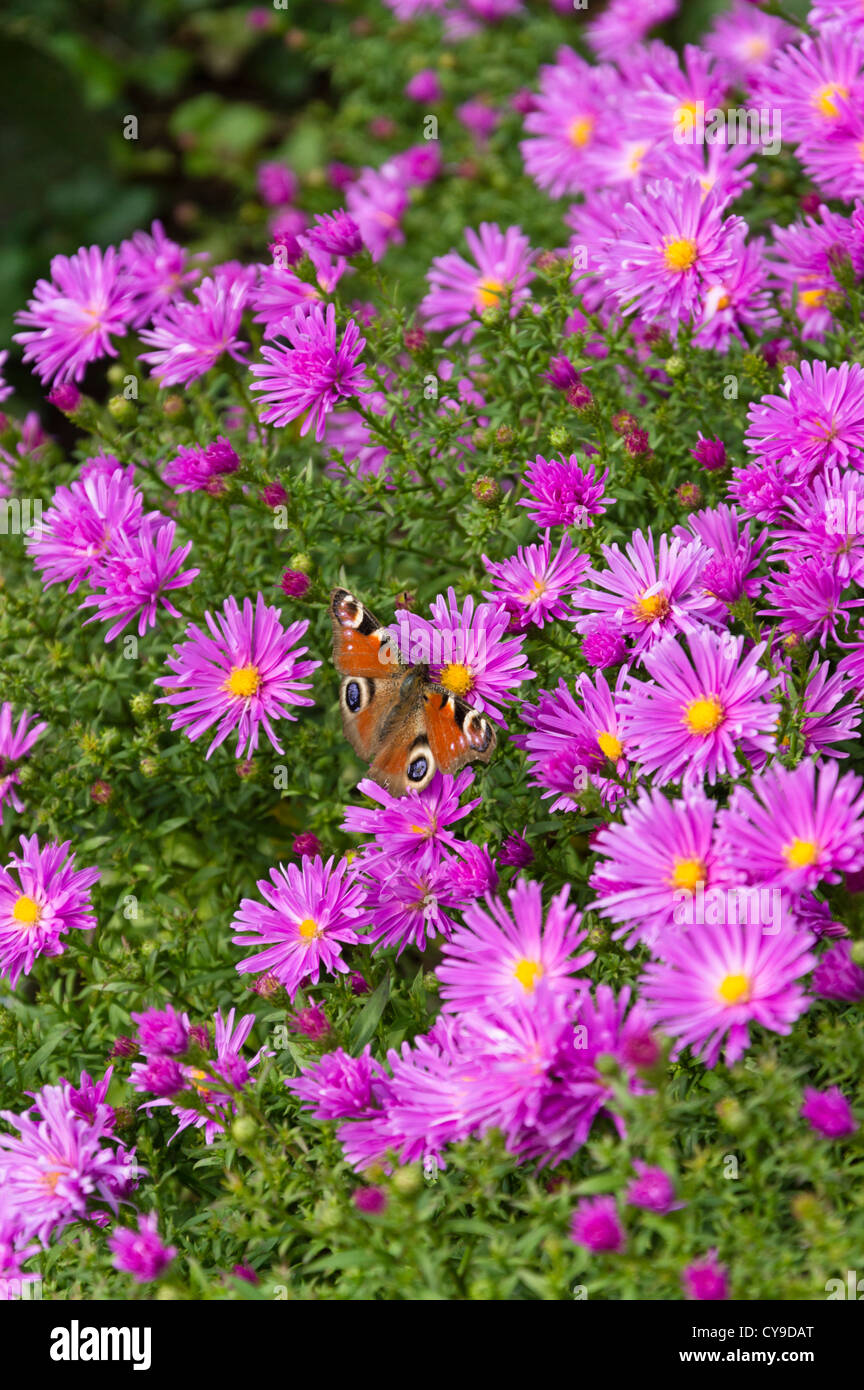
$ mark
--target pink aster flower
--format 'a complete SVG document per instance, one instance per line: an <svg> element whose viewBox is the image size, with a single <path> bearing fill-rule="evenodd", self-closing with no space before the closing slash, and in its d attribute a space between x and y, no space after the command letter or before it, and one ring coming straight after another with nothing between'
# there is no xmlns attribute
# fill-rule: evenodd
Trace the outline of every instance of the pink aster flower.
<svg viewBox="0 0 864 1390"><path fill-rule="evenodd" d="M613 68L593 66L567 48L560 48L555 65L545 65L540 68L540 90L525 120L526 138L519 145L527 174L553 198L589 191L605 182L598 153L614 142L613 112L621 81Z"/></svg>
<svg viewBox="0 0 864 1390"><path fill-rule="evenodd" d="M674 335L679 323L695 320L703 308L708 292L733 272L747 226L739 216L724 217L725 197L713 190L705 195L698 178L678 183L668 179L647 185L621 213L617 239L605 244L601 251L601 270L615 299L626 313L637 311L646 319L661 321Z"/></svg>
<svg viewBox="0 0 864 1390"><path fill-rule="evenodd" d="M801 338L823 339L835 322L835 316L826 302L827 296L841 290L836 271L845 260L851 262L854 270L861 275L862 249L851 221L821 204L818 209L819 221L809 215L787 227L773 226L772 274L781 287L781 300L786 308L793 309L801 325Z"/></svg>
<svg viewBox="0 0 864 1390"><path fill-rule="evenodd" d="M770 67L760 74L752 94L755 104L780 109L785 139L806 144L840 136L861 96L864 85L864 43L854 35L832 29L816 39L803 35L798 44L790 44L777 55Z"/></svg>
<svg viewBox="0 0 864 1390"><path fill-rule="evenodd" d="M816 0L807 14L807 22L809 26L820 31L833 27L841 28L848 33L857 33L864 40L864 19L859 0Z"/></svg>
<svg viewBox="0 0 864 1390"><path fill-rule="evenodd" d="M277 161L267 161L258 166L256 176L257 188L262 201L272 207L279 207L293 202L299 191L299 182L291 167Z"/></svg>
<svg viewBox="0 0 864 1390"><path fill-rule="evenodd" d="M488 895L483 906L475 902L464 911L464 923L443 946L443 961L437 968L445 1011L458 1014L466 1010L509 1005L532 994L538 981L543 978L549 987L571 997L575 989L574 974L595 959L593 950L575 954L588 933L580 930L581 914L568 902L569 888L565 887L551 901L544 915L540 884L519 878L508 893L510 911L501 900Z"/></svg>
<svg viewBox="0 0 864 1390"><path fill-rule="evenodd" d="M41 525L29 533L25 545L36 569L42 572L42 582L46 587L67 581L69 594L75 591L83 580L93 581L120 537L132 538L139 533L142 522L143 494L133 485L131 465L128 471L117 468L109 472L91 473L68 486L59 486L41 519ZM160 514L153 512L151 518Z"/></svg>
<svg viewBox="0 0 864 1390"><path fill-rule="evenodd" d="M40 845L37 836L20 836L21 854L11 853L8 865L0 868L0 971L14 989L21 974L30 974L37 957L62 955L66 947L60 938L69 930L91 930L97 926L90 893L91 886L102 876L97 868L75 869L75 853L69 853L70 842Z"/></svg>
<svg viewBox="0 0 864 1390"><path fill-rule="evenodd" d="M374 843L364 846L363 859L370 854L383 854L390 863L397 857L421 866L437 865L448 855L448 851L456 852L460 842L448 827L466 816L481 803L480 796L460 806L460 798L474 781L473 769L465 768L454 777L445 776L437 771L428 785L420 791L409 787L405 795L395 796L368 778L361 780L357 789L377 805L372 807L346 807L342 829L349 833L371 836Z"/></svg>
<svg viewBox="0 0 864 1390"><path fill-rule="evenodd" d="M591 1253L620 1252L626 1246L626 1234L619 1218L615 1198L608 1196L581 1199L571 1220L571 1238L574 1243L582 1245Z"/></svg>
<svg viewBox="0 0 864 1390"><path fill-rule="evenodd" d="M804 1094L805 1099L800 1111L801 1117L807 1120L812 1128L827 1138L844 1138L856 1133L859 1127L849 1102L837 1085L821 1092L811 1087L805 1087Z"/></svg>
<svg viewBox="0 0 864 1390"><path fill-rule="evenodd" d="M16 321L28 330L14 335L14 341L24 344L24 362L35 362L35 370L43 383L81 381L88 365L102 357L118 355L111 336L125 336L132 311L130 290L115 248L103 252L96 246L80 249L72 258L59 254L51 260L51 280L39 280L27 308L16 315Z"/></svg>
<svg viewBox="0 0 864 1390"><path fill-rule="evenodd" d="M628 0L611 0L596 18L592 18L586 28L586 42L601 61L615 61L626 58L635 46L642 41L651 29L672 17L678 11L678 0L649 0L635 11Z"/></svg>
<svg viewBox="0 0 864 1390"><path fill-rule="evenodd" d="M137 1231L131 1228L116 1228L107 1243L114 1256L112 1263L118 1271L132 1274L138 1283L148 1283L159 1277L176 1256L176 1248L164 1245L158 1233L156 1213L139 1216Z"/></svg>
<svg viewBox="0 0 864 1390"><path fill-rule="evenodd" d="M842 578L832 561L819 557L795 559L786 572L778 571L764 582L764 596L768 606L759 610L760 615L769 617L780 634L796 640L817 640L823 649L829 637L839 641L840 625L847 630L852 608L859 607L862 601L854 599L849 591L849 581Z"/></svg>
<svg viewBox="0 0 864 1390"><path fill-rule="evenodd" d="M130 239L121 243L119 250L119 258L132 298L132 326L140 327L177 297L185 283L193 282L199 278L200 272L197 268L187 269L187 251L166 236L161 221L155 220L149 233L142 230L135 231Z"/></svg>
<svg viewBox="0 0 864 1390"><path fill-rule="evenodd" d="M775 522L781 517L788 503L790 495L796 487L802 487L803 483L797 484L791 476L785 460L762 458L746 467L733 469L733 478L729 485L729 495L747 515L763 522Z"/></svg>
<svg viewBox="0 0 864 1390"><path fill-rule="evenodd" d="M503 233L496 224L483 222L477 231L467 228L464 235L474 262L469 262L454 251L434 259L427 277L431 289L419 305L419 313L430 331L452 330L444 340L447 345L458 341L469 342L477 331L477 318L486 308L497 308L508 302L510 317L515 317L520 307L529 297L528 285L533 277L528 239L517 226L510 226Z"/></svg>
<svg viewBox="0 0 864 1390"><path fill-rule="evenodd" d="M45 722L33 723L34 717L25 710L21 712L16 725L13 721L13 705L9 702L3 702L0 706L0 827L3 822L3 807L6 802L19 814L25 809L15 788L21 784L14 764L26 758L35 743L48 726Z"/></svg>
<svg viewBox="0 0 864 1390"><path fill-rule="evenodd" d="M232 922L239 934L232 938L241 947L265 947L237 964L239 973L273 973L294 1000L299 989L308 983L317 984L322 969L331 974L348 972L348 967L342 959L342 943L356 944L363 915L364 888L346 876L349 862L343 858L335 865L332 857L326 861L304 857L300 864L270 869L270 883L260 879L256 886L268 906L244 897Z"/></svg>
<svg viewBox="0 0 864 1390"><path fill-rule="evenodd" d="M112 640L137 616L138 637L154 626L160 606L176 619L182 615L166 596L168 592L188 586L200 572L197 568L181 570L181 566L189 553L192 543L173 549L175 523L157 515L145 517L138 532L131 536L121 531L114 539L109 553L90 579L90 584L97 592L86 597L78 607L96 609L84 624L99 621L113 623L105 635L105 642Z"/></svg>
<svg viewBox="0 0 864 1390"><path fill-rule="evenodd" d="M693 1262L685 1267L681 1276L682 1287L688 1299L696 1301L721 1301L729 1298L728 1274L725 1268L717 1262L717 1250L710 1250L703 1260Z"/></svg>
<svg viewBox="0 0 864 1390"><path fill-rule="evenodd" d="M741 234L732 239L735 258L731 267L715 274L706 271L701 307L697 315L694 342L699 348L726 353L733 338L746 346L748 342L747 332L758 337L778 326L780 321L773 306L772 293L768 283L768 269L765 258L765 239L757 237L747 242Z"/></svg>
<svg viewBox="0 0 864 1390"><path fill-rule="evenodd" d="M746 442L751 452L767 459L781 462L789 458L808 476L828 465L856 466L864 450L864 367L846 362L837 367L830 367L820 360L801 363L800 368L786 367L781 396L769 395L748 408L749 425Z"/></svg>
<svg viewBox="0 0 864 1390"><path fill-rule="evenodd" d="M812 975L813 992L822 997L849 1003L858 1003L864 1000L864 970L852 959L852 944L847 940L842 940L833 945L820 957Z"/></svg>
<svg viewBox="0 0 864 1390"><path fill-rule="evenodd" d="M720 837L722 851L744 867L751 880L784 888L793 893L815 888L820 882L838 883L842 874L864 868L864 800L861 778L850 772L840 776L837 761L825 761L818 769L813 760L806 760L791 770L777 764L752 781L753 790L738 785L732 792L729 808L720 812Z"/></svg>
<svg viewBox="0 0 864 1390"><path fill-rule="evenodd" d="M388 177L371 168L365 168L345 192L347 209L359 228L364 244L377 263L391 244L404 242L404 235L399 225L408 204L408 191L394 170L394 177Z"/></svg>
<svg viewBox="0 0 864 1390"><path fill-rule="evenodd" d="M453 865L458 862L453 856L442 857L438 863L420 863L405 857L393 858L380 854L363 860L358 871L366 894L366 906L371 924L365 933L377 952L397 945L397 956L409 945L426 950L427 941L439 936L449 937L456 925L452 912L465 906L465 893L453 880Z"/></svg>
<svg viewBox="0 0 864 1390"><path fill-rule="evenodd" d="M839 579L857 582L864 574L864 473L844 472L835 468L827 468L823 474L817 474L808 486L799 488L787 499L788 520L771 532L771 555L793 564L804 557L830 561Z"/></svg>
<svg viewBox="0 0 864 1390"><path fill-rule="evenodd" d="M328 1052L314 1065L301 1071L300 1076L287 1078L284 1085L301 1099L302 1108L321 1120L357 1118L366 1114L373 1108L376 1083L386 1075L383 1066L371 1056L371 1049L368 1044L359 1056L352 1056L339 1047Z"/></svg>
<svg viewBox="0 0 864 1390"><path fill-rule="evenodd" d="M652 950L660 937L676 925L679 906L693 899L700 888L705 891L728 888L739 877L731 861L718 850L715 826L715 805L696 789L672 802L657 790L645 790L624 810L623 821L609 823L597 833L593 847L599 856L590 881L599 895L590 907L620 926L612 935L616 939L624 938L628 950L644 940Z"/></svg>
<svg viewBox="0 0 864 1390"><path fill-rule="evenodd" d="M796 37L796 30L782 19L764 12L746 0L735 0L731 9L713 16L710 29L705 39L705 49L715 56L733 83L745 83L765 69L779 52Z"/></svg>
<svg viewBox="0 0 864 1390"><path fill-rule="evenodd" d="M243 312L251 289L246 279L231 279L224 266L205 279L195 290L195 301L177 300L153 315L152 328L142 330L140 338L154 350L141 354L141 360L149 364L160 386L187 385L199 379L227 353L234 361L244 363L248 344L239 337Z"/></svg>
<svg viewBox="0 0 864 1390"><path fill-rule="evenodd" d="M640 979L641 997L653 1021L676 1040L672 1055L674 1060L686 1046L710 1069L715 1065L725 1043L724 1061L731 1067L750 1046L749 1023L754 1022L772 1032L787 1036L793 1024L810 1005L800 980L815 964L809 932L783 931L770 935L759 925L736 923L700 926L684 933L665 933L655 948L660 960L649 963Z"/></svg>
<svg viewBox="0 0 864 1390"><path fill-rule="evenodd" d="M743 770L736 753L746 753L752 761L755 750L765 754L774 750L778 709L768 698L779 682L758 665L766 645L762 642L744 655L744 638L705 630L689 634L687 651L672 637L661 642L644 656L644 667L652 679L646 683L630 677L624 704L624 731L632 759L640 763L643 775L655 774L655 785L681 780L715 782L721 777L735 777Z"/></svg>
<svg viewBox="0 0 864 1390"><path fill-rule="evenodd" d="M352 318L347 320L341 339L337 342L335 307L330 303L324 313L320 305L314 304L307 309L298 306L283 323L281 330L290 346L261 347L262 363L254 363L250 370L258 379L250 388L260 396L262 422L283 426L299 416L304 416L300 434L305 436L314 424L316 441L323 440L326 419L340 401L373 389L358 359L366 343Z"/></svg>
<svg viewBox="0 0 864 1390"><path fill-rule="evenodd" d="M288 706L310 706L315 701L299 692L310 688L306 678L321 662L300 659L307 649L296 645L309 627L304 619L283 627L279 608L267 606L263 594L257 593L255 605L246 597L241 610L233 596L226 599L219 614L204 613L208 633L193 623L187 626L185 638L165 661L171 674L155 681L169 692L156 702L171 705L170 721L173 730L184 730L192 742L216 724L216 732L206 755L207 759L236 729L238 737L236 757L250 756L256 751L261 726L277 752L283 752L270 721L296 718Z"/></svg>
<svg viewBox="0 0 864 1390"><path fill-rule="evenodd" d="M237 1109L232 1091L241 1090L251 1081L253 1069L263 1055L272 1055L262 1048L251 1058L244 1057L242 1050L256 1021L254 1014L241 1016L235 1028L235 1011L233 1007L224 1018L220 1010L214 1014L215 1034L213 1047L206 1058L198 1065L180 1065L170 1058L157 1058L150 1068L161 1062L163 1068L174 1069L177 1074L157 1095L155 1100L144 1102L140 1108L147 1109L169 1106L178 1123L171 1140L188 1127L204 1128L205 1144L210 1145L219 1134L223 1133ZM151 1077L141 1063L134 1065L130 1078L138 1091L151 1089ZM185 1091L195 1092L197 1108L182 1104Z"/></svg>
<svg viewBox="0 0 864 1390"><path fill-rule="evenodd" d="M250 292L250 303L254 311L253 321L264 326L263 336L266 340L277 337L282 333L284 321L291 321L295 309L321 302L323 297L320 288L298 278L291 270L277 265L259 267L259 279Z"/></svg>
<svg viewBox="0 0 864 1390"><path fill-rule="evenodd" d="M225 436L220 436L206 446L181 447L176 457L167 463L163 472L164 481L178 492L205 491L216 493L224 486L221 482L222 476L235 472L240 466L240 460Z"/></svg>
<svg viewBox="0 0 864 1390"><path fill-rule="evenodd" d="M762 580L750 577L760 563L760 552L766 540L764 533L752 538L750 523L742 524L742 517L732 507L722 504L716 507L695 512L688 519L687 528L678 528L676 534L685 542L694 534L710 553L700 577L706 591L714 596L724 605L731 604L743 596L754 598L759 594ZM723 610L719 608L714 616L723 621Z"/></svg>
<svg viewBox="0 0 864 1390"><path fill-rule="evenodd" d="M842 759L849 755L835 745L840 742L854 740L862 717L861 703L854 697L856 693L855 683L841 670L832 671L830 662L820 662L818 654L814 654L809 667L803 678L803 689L798 693L790 675L784 672L782 676L784 691L789 699L801 709L801 726L805 755L820 755ZM852 697L846 704L847 697Z"/></svg>
<svg viewBox="0 0 864 1390"><path fill-rule="evenodd" d="M484 597L496 603L503 603L511 616L511 629L522 632L533 624L542 629L548 621L573 616L564 599L583 577L590 564L589 557L576 550L567 536L563 536L555 555L551 554L550 533L547 529L542 543L520 547L514 555L499 563L492 562L484 553L482 559L494 582L493 590L484 590Z"/></svg>
<svg viewBox="0 0 864 1390"><path fill-rule="evenodd" d="M562 453L549 461L539 455L528 464L523 485L530 496L518 500L518 505L531 509L529 514L536 525L545 527L561 525L570 526L593 527L593 517L602 515L617 499L604 496L604 489L609 470L605 469L601 476L596 476L593 461L583 470L575 453L566 458Z"/></svg>
<svg viewBox="0 0 864 1390"><path fill-rule="evenodd" d="M623 675L619 675L615 690L611 690L604 676L599 671L592 679L586 672L577 677L573 694L561 678L555 692L541 691L537 706L524 705L520 711L521 718L532 730L526 735L517 735L514 741L526 749L534 783L544 788L544 797L554 797L550 810L578 810L581 793L590 784L596 788L604 801L616 800L620 789L620 779L628 770L620 715Z"/></svg>
<svg viewBox="0 0 864 1390"><path fill-rule="evenodd" d="M350 257L356 255L362 249L363 243L358 225L351 216L342 209L337 209L332 214L316 215L315 225L303 234L300 244L337 257Z"/></svg>
<svg viewBox="0 0 864 1390"><path fill-rule="evenodd" d="M574 607L601 614L633 641L633 652L640 655L665 635L676 632L692 632L707 618L716 601L700 584L701 574L710 554L699 541L684 545L677 537L671 540L663 534L656 550L651 530L646 534L636 530L623 555L617 544L601 547L608 569L602 570L589 569L586 576L596 587L583 586L571 596ZM579 632L591 631L591 618L582 618L575 625Z"/></svg>
<svg viewBox="0 0 864 1390"><path fill-rule="evenodd" d="M499 702L512 699L514 689L534 674L528 667L520 635L508 637L510 615L504 606L487 603L476 604L472 596L466 598L460 611L452 586L445 599L440 594L431 605L431 621L403 609L397 611L399 649L404 659L412 664L427 663L430 668L430 679L465 699L480 711L487 711L504 721Z"/></svg>
<svg viewBox="0 0 864 1390"><path fill-rule="evenodd" d="M135 1185L139 1171L133 1154L106 1132L102 1116L88 1117L77 1112L73 1103L73 1090L67 1081L45 1087L33 1094L33 1104L26 1113L0 1112L17 1134L0 1133L0 1188L17 1220L21 1237L35 1236L46 1247L51 1234L88 1215L98 1219L103 1203L115 1212Z"/></svg>
<svg viewBox="0 0 864 1390"><path fill-rule="evenodd" d="M626 1199L628 1203L661 1215L683 1208L687 1204L675 1200L675 1188L671 1178L662 1168L649 1166L637 1159L632 1163L638 1177L631 1182L627 1190Z"/></svg>

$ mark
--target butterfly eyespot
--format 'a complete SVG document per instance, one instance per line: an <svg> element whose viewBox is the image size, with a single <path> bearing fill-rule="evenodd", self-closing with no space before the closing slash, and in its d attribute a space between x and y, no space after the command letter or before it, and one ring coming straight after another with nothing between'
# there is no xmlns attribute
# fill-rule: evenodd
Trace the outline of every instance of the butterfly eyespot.
<svg viewBox="0 0 864 1390"><path fill-rule="evenodd" d="M422 781L428 770L428 761L425 756L421 755L413 760L409 766L407 772L408 780L416 783Z"/></svg>
<svg viewBox="0 0 864 1390"><path fill-rule="evenodd" d="M360 707L362 703L362 696L359 684L353 680L348 682L345 688L345 702L348 708L352 713L357 711Z"/></svg>
<svg viewBox="0 0 864 1390"><path fill-rule="evenodd" d="M487 720L473 711L466 716L464 727L464 732L471 746L481 752L485 751L490 745L492 738L492 730Z"/></svg>

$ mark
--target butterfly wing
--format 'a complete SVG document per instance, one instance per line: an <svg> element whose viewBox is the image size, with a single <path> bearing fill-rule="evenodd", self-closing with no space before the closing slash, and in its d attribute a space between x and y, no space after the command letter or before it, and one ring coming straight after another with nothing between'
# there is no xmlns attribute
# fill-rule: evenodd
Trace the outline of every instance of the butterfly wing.
<svg viewBox="0 0 864 1390"><path fill-rule="evenodd" d="M428 744L436 764L444 774L453 774L470 762L489 762L497 745L496 727L487 717L441 686L427 682L424 691L424 720Z"/></svg>
<svg viewBox="0 0 864 1390"><path fill-rule="evenodd" d="M337 588L332 591L329 604L333 633L333 661L342 676L362 677L373 680L392 675L400 669L400 663L390 631L381 626L365 606L345 589Z"/></svg>

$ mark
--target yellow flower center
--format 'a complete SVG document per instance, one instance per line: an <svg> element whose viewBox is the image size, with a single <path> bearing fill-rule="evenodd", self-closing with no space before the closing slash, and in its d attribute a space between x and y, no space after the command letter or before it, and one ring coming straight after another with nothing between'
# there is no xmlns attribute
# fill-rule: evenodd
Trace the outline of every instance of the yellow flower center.
<svg viewBox="0 0 864 1390"><path fill-rule="evenodd" d="M634 174L638 172L641 166L648 147L644 144L640 144L632 152L628 165L629 171Z"/></svg>
<svg viewBox="0 0 864 1390"><path fill-rule="evenodd" d="M203 1069L193 1068L189 1070L187 1078L191 1082L192 1086L204 1100L211 1098L211 1092L201 1083L206 1079L207 1074Z"/></svg>
<svg viewBox="0 0 864 1390"><path fill-rule="evenodd" d="M538 962L527 959L521 959L517 964L513 972L514 976L527 992L532 992L537 980L543 976L543 968Z"/></svg>
<svg viewBox="0 0 864 1390"><path fill-rule="evenodd" d="M718 299L716 307L718 311L728 308L730 304L730 297L728 293L724 292Z"/></svg>
<svg viewBox="0 0 864 1390"><path fill-rule="evenodd" d="M666 266L671 270L682 272L693 266L698 256L698 249L696 243L692 239L682 238L667 242L663 253Z"/></svg>
<svg viewBox="0 0 864 1390"><path fill-rule="evenodd" d="M440 682L445 688L454 693L463 696L473 688L474 678L468 667L461 663L449 663L441 672Z"/></svg>
<svg viewBox="0 0 864 1390"><path fill-rule="evenodd" d="M667 596L662 591L650 595L646 594L636 601L634 608L634 613L637 618L647 623L666 616L669 611L669 604Z"/></svg>
<svg viewBox="0 0 864 1390"><path fill-rule="evenodd" d="M256 666L251 665L243 667L233 667L224 687L230 694L242 698L249 698L258 692L261 681L260 675Z"/></svg>
<svg viewBox="0 0 864 1390"><path fill-rule="evenodd" d="M835 98L839 97L844 100L849 94L847 88L839 84L830 83L816 90L813 96L813 103L822 115L830 119L837 119L840 114L839 106Z"/></svg>
<svg viewBox="0 0 864 1390"><path fill-rule="evenodd" d="M819 845L814 841L807 841L796 837L783 851L786 861L790 868L801 868L811 866L817 862L819 854Z"/></svg>
<svg viewBox="0 0 864 1390"><path fill-rule="evenodd" d="M770 51L770 45L768 39L760 35L754 35L747 39L742 46L742 51L745 57L755 60L767 56Z"/></svg>
<svg viewBox="0 0 864 1390"><path fill-rule="evenodd" d="M813 289L803 289L799 291L799 302L806 307L818 307L823 301L827 291L823 288L815 288Z"/></svg>
<svg viewBox="0 0 864 1390"><path fill-rule="evenodd" d="M706 735L714 731L723 722L724 716L723 706L715 697L710 696L694 701L688 705L685 711L685 722L690 732L696 735Z"/></svg>
<svg viewBox="0 0 864 1390"><path fill-rule="evenodd" d="M54 1193L62 1174L62 1170L50 1170L41 1175L41 1182L50 1192Z"/></svg>
<svg viewBox="0 0 864 1390"><path fill-rule="evenodd" d="M317 923L311 918L305 918L298 925L298 931L301 936L306 939L314 939L319 933L319 928Z"/></svg>
<svg viewBox="0 0 864 1390"><path fill-rule="evenodd" d="M575 119L571 124L568 131L569 138L572 144L578 147L584 146L589 140L592 134L594 126L593 118L586 116Z"/></svg>
<svg viewBox="0 0 864 1390"><path fill-rule="evenodd" d="M606 757L612 761L617 761L623 754L623 746L620 740L614 735L608 732L602 731L597 734L597 742L599 747Z"/></svg>
<svg viewBox="0 0 864 1390"><path fill-rule="evenodd" d="M34 925L38 922L41 915L41 907L34 899L26 895L22 895L15 902L12 909L12 915L15 920L26 925Z"/></svg>
<svg viewBox="0 0 864 1390"><path fill-rule="evenodd" d="M672 886L677 889L689 891L693 895L698 884L705 881L706 877L705 865L698 859L676 859L674 865L671 881Z"/></svg>
<svg viewBox="0 0 864 1390"><path fill-rule="evenodd" d="M521 595L521 601L526 605L539 600L546 591L547 586L542 577L535 577L534 582L531 588Z"/></svg>
<svg viewBox="0 0 864 1390"><path fill-rule="evenodd" d="M725 977L719 986L717 992L720 999L727 1004L732 1005L747 999L749 995L751 984L749 977L743 974L730 974Z"/></svg>
<svg viewBox="0 0 864 1390"><path fill-rule="evenodd" d="M502 293L504 289L503 282L494 278L487 278L480 281L477 286L476 295L478 306L483 309L497 307L500 303Z"/></svg>

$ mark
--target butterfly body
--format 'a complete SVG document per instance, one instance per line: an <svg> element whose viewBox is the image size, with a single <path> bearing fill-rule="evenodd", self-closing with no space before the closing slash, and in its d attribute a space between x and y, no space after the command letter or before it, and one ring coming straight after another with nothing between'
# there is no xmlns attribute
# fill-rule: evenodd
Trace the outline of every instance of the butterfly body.
<svg viewBox="0 0 864 1390"><path fill-rule="evenodd" d="M359 756L370 763L370 776L397 796L411 787L419 790L428 785L437 769L450 775L472 761L488 762L498 741L493 724L459 697L429 679L429 664L406 665L401 661L389 630L381 626L366 607L345 590L337 587L330 596L334 663L341 676L340 703L345 735Z"/></svg>

